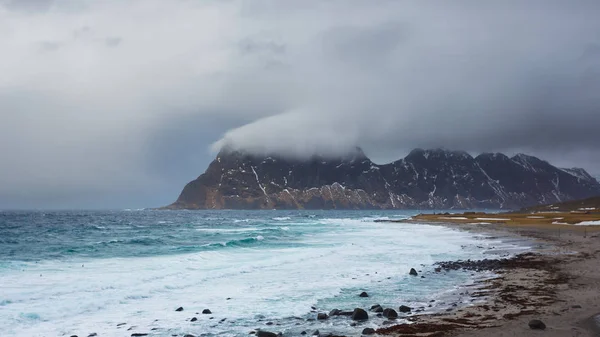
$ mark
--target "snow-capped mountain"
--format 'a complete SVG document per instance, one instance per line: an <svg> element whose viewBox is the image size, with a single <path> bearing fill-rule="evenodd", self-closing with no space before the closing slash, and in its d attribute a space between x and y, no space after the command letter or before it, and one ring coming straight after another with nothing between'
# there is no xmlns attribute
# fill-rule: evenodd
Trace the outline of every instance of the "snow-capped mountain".
<svg viewBox="0 0 600 337"><path fill-rule="evenodd" d="M511 157L498 153L487 153L474 157L465 152L436 149L431 150L415 149L403 159L384 165L376 165L357 147L353 152L335 159L316 156L306 160L289 159L279 156L268 156L260 157L236 151L221 151L202 176L186 185L176 202L165 208L176 209L423 209L517 208L539 204L545 204L600 195L600 184L582 168L561 169L535 157L522 154Z"/></svg>

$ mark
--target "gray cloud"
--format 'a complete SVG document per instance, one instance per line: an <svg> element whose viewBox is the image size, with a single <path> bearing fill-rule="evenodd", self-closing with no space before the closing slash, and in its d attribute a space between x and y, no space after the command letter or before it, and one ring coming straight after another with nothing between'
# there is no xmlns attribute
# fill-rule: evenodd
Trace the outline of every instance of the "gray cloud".
<svg viewBox="0 0 600 337"><path fill-rule="evenodd" d="M161 205L173 201L183 184L202 172L212 155L223 143L260 152L276 151L302 156L315 152L336 153L360 144L379 163L396 159L416 147L445 147L478 153L486 151L529 152L564 166L583 166L593 172L600 172L600 134L596 129L600 122L600 39L600 5L595 1L528 1L408 3L396 1L365 2L356 0L312 1L122 1L89 2L43 1L0 1L0 119L0 147L4 162L0 169L0 207L137 207Z"/></svg>

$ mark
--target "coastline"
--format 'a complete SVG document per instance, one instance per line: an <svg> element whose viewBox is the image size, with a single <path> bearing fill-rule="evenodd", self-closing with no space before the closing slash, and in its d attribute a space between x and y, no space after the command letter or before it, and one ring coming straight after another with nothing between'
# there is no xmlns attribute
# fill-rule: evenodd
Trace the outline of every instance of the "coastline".
<svg viewBox="0 0 600 337"><path fill-rule="evenodd" d="M437 222L429 223L488 235L505 237L509 236L532 239L539 244L530 252L505 260L491 260L486 263L451 262L441 265L442 272L447 269L490 270L497 274L495 278L479 282L470 293L472 299L483 298L483 302L434 314L414 315L410 317L411 323L384 327L377 330L377 334L397 336L462 336L469 337L521 336L541 333L529 328L529 322L534 319L541 320L546 326L543 335L548 336L600 336L600 321L593 319L600 314L600 247L600 234L595 231L588 233L575 226L571 229L558 230L535 225L509 226L498 224L462 224Z"/></svg>

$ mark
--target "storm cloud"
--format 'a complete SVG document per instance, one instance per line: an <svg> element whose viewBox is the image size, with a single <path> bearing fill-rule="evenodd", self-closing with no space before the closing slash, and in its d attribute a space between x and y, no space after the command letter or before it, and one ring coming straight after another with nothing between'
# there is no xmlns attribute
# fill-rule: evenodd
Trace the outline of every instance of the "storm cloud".
<svg viewBox="0 0 600 337"><path fill-rule="evenodd" d="M600 4L596 1L470 1L415 3L383 0L282 1L268 0L246 1L16 1L0 1L0 147L2 155L0 170L0 208L25 207L132 207L159 206L173 201L183 184L199 175L223 144L260 152L278 152L300 156L321 153L338 153L359 145L378 163L397 159L416 147L440 147L465 150L475 154L482 152L532 153L560 166L582 166L592 172L600 172L600 35Z"/></svg>

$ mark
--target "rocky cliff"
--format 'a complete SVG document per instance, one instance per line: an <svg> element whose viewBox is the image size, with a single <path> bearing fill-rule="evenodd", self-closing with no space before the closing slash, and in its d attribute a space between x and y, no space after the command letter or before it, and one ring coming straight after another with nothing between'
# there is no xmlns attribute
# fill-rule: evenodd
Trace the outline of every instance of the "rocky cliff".
<svg viewBox="0 0 600 337"><path fill-rule="evenodd" d="M511 157L497 153L488 153L473 157L466 152L437 149L433 150L416 149L403 159L384 165L376 165L358 148L349 154L334 159L317 156L304 160L290 159L279 156L257 156L237 151L223 150L200 177L186 185L176 202L166 207L170 209L453 209L494 208L511 209L540 204L545 204L600 195L600 183L581 168L561 169L535 157L522 154Z"/></svg>

